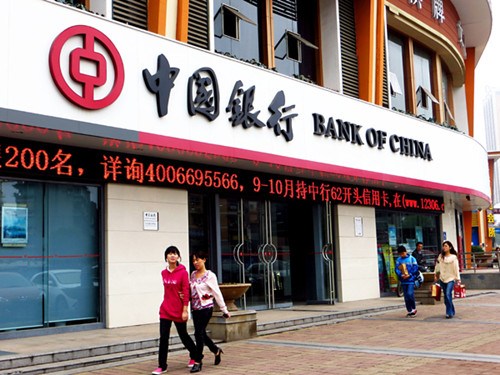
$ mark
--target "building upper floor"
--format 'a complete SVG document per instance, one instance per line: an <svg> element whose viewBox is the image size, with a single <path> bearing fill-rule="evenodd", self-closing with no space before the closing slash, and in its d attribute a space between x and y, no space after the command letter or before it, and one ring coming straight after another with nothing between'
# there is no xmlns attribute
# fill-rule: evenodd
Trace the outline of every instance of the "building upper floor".
<svg viewBox="0 0 500 375"><path fill-rule="evenodd" d="M492 16L489 0L468 1L463 0L194 0L56 0L123 23L282 73L338 92L473 135L474 68L482 53L491 32Z"/></svg>
<svg viewBox="0 0 500 375"><path fill-rule="evenodd" d="M400 188L440 195L444 190L456 195L466 207L487 207L490 194L486 150L470 136L473 94L473 69L489 34L492 19L488 2L479 1L469 12L467 2L444 2L442 10L432 1L277 1L228 1L224 3L196 1L86 1L84 5L66 4L53 0L10 0L0 3L0 46L5 57L0 62L0 131L3 136L36 138L40 131L21 127L27 125L56 131L60 141L87 147L116 147L119 151L251 169L336 181ZM25 24L44 33L26 33ZM469 27L474 44L465 37ZM478 12L486 21L470 17ZM455 39L460 35L458 25L463 29L461 42ZM455 26L444 29L448 19Z"/></svg>

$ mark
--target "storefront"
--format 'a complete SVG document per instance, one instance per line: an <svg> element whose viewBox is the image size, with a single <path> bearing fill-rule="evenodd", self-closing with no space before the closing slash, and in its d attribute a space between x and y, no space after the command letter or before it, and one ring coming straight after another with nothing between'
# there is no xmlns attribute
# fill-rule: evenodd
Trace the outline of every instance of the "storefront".
<svg viewBox="0 0 500 375"><path fill-rule="evenodd" d="M377 250L379 262L379 266L380 288L381 294L394 293L397 286L397 278L394 269L395 260L398 256L396 250L399 245L404 245L410 254L414 251L418 242L422 242L424 245L423 254L426 265L429 271L433 271L435 261L441 250L442 231L441 230L441 215L415 212L399 212L384 210L376 210L377 230Z"/></svg>
<svg viewBox="0 0 500 375"><path fill-rule="evenodd" d="M472 204L481 205L488 201L487 155L481 145L462 133L286 76L97 17L52 2L37 0L0 2L0 17L8 17L10 22L0 22L0 47L10 57L0 61L0 164L2 219L1 273L9 280L20 279L0 293L0 306L12 319L0 323L0 330L71 325L115 327L156 322L162 287L159 275L164 266L163 251L168 244L180 247L183 263L188 266L190 251L201 249L210 251L209 268L216 272L220 282L249 282L253 284L239 306L255 309L276 308L308 303L329 303L376 298L381 295L377 248L403 243L411 247L421 237L428 249L437 250L445 232L453 239L460 235L455 218L467 193ZM46 31L27 37L23 26L28 21ZM23 301L8 298L22 289L26 285ZM443 139L461 151L451 157ZM30 311L30 317L17 316L20 311ZM23 309L29 299L31 308Z"/></svg>

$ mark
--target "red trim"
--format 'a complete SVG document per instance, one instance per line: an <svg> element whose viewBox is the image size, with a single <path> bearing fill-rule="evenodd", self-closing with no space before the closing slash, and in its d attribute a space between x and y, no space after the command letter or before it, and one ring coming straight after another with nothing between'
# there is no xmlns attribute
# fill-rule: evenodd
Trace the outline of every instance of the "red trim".
<svg viewBox="0 0 500 375"><path fill-rule="evenodd" d="M202 142L152 134L143 132L138 133L139 142L156 146L167 147L171 149L186 151L196 153L202 153L256 162L266 163L322 172L342 175L365 179L387 182L412 186L428 189L441 190L479 197L489 202L489 197L481 192L472 189L451 185L382 173L375 172L318 162L277 155L261 152L242 149L226 146L216 145Z"/></svg>

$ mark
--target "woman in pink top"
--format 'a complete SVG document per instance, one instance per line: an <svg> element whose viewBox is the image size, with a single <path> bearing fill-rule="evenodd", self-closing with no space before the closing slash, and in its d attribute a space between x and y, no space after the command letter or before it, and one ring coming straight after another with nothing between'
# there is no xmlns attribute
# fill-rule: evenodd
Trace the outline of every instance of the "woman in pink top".
<svg viewBox="0 0 500 375"><path fill-rule="evenodd" d="M208 336L206 332L206 328L213 312L214 300L215 300L226 319L230 317L217 281L216 275L212 272L206 269L206 265L207 255L203 252L199 251L192 254L192 259L195 271L192 272L190 281L191 291L191 304L193 321L195 329L195 335L197 354L194 358L195 362L191 370L192 373L201 371L204 345L205 343L215 356L214 364L217 365L221 362L222 349L218 348L212 340Z"/></svg>
<svg viewBox="0 0 500 375"><path fill-rule="evenodd" d="M189 297L189 280L188 273L185 267L179 263L180 259L180 253L177 247L171 246L165 250L164 257L168 267L161 272L164 289L164 298L159 310L160 320L160 334L158 360L158 368L151 373L154 375L162 374L167 372L167 361L170 333L172 322L175 324L177 332L182 342L190 354L190 358L195 358L197 351L195 344L187 332L187 328Z"/></svg>

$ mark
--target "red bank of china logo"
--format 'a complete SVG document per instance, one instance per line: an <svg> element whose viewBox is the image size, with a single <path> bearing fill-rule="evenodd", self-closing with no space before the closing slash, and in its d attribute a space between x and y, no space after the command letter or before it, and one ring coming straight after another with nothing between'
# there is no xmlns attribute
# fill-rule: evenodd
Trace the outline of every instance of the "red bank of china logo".
<svg viewBox="0 0 500 375"><path fill-rule="evenodd" d="M51 47L49 55L49 66L52 77L59 90L68 100L81 107L88 109L101 109L112 104L120 95L124 82L124 69L121 57L117 49L108 37L98 30L88 26L78 25L67 29L57 36ZM74 48L69 54L69 75L74 82L82 87L81 93L76 93L67 81L61 69L61 55L64 46L69 39L78 36L82 41L82 47ZM106 57L96 50L96 44L100 45L111 58L114 70L114 82L108 94L103 98L95 99L95 89L107 84L108 76ZM87 74L81 71L83 62L89 62L95 65L95 75Z"/></svg>

